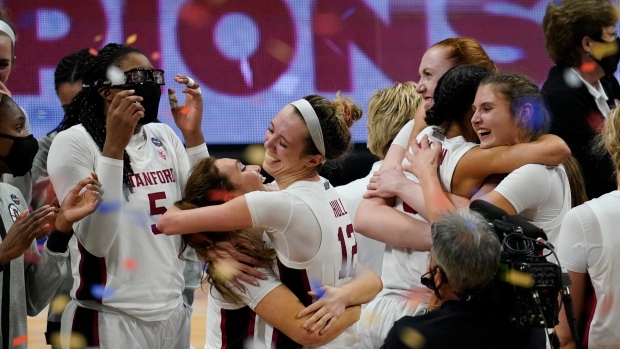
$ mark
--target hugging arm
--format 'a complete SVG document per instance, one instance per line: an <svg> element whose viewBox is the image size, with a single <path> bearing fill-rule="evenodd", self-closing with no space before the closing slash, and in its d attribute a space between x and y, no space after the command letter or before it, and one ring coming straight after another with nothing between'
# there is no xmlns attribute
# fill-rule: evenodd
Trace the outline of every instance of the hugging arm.
<svg viewBox="0 0 620 349"><path fill-rule="evenodd" d="M421 221L395 209L383 199L378 197L374 197L369 199L363 199L359 206L355 216L354 227L355 231L365 236L394 246L409 247L422 251L426 251L430 249L431 244L430 227L428 223Z"/></svg>

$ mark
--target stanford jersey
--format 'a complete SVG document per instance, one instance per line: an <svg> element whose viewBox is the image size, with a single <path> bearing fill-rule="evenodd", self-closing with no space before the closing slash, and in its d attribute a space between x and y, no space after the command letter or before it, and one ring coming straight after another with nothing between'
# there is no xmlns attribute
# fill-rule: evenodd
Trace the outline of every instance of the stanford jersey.
<svg viewBox="0 0 620 349"><path fill-rule="evenodd" d="M420 282L420 278L427 270L429 259L429 253L417 251L411 248L397 247L386 245L383 263L382 278L385 288L391 289L410 290L426 289ZM447 139L432 126L428 126L416 137L419 142L425 134L431 143L441 141L443 150L441 157L439 169L439 176L441 184L447 192L450 192L453 173L460 158L477 144L468 142L461 136L459 136ZM419 214L397 197L396 199L395 208L400 211L404 212L417 219L426 221ZM417 178L409 172L405 172L406 177L414 181L419 182ZM409 161L405 158L402 165L408 165Z"/></svg>
<svg viewBox="0 0 620 349"><path fill-rule="evenodd" d="M336 191L327 180L321 177L318 181L300 181L279 192L253 192L245 195L255 228L263 228L269 237L277 253L280 279L305 305L311 304L313 300L307 293L315 285L341 286L354 276L357 257L357 248L351 220ZM355 328L352 326L323 348L350 348L356 346ZM285 340L276 338L276 342Z"/></svg>
<svg viewBox="0 0 620 349"><path fill-rule="evenodd" d="M176 201L180 199L190 168L190 158L192 165L209 155L204 145L186 150L171 128L164 124L154 123L143 126L141 131L132 138L126 149L130 157L133 173L130 177L131 191L122 185L123 161L103 157L93 139L80 124L58 134L50 148L48 165L51 180L60 202L77 182L89 176L91 171L97 172L104 191L103 202L97 211L74 225L75 235L70 242L72 269L74 280L71 296L83 307L100 310L120 311L145 321L160 321L168 318L174 309L178 308L184 287L183 270L184 262L178 258L181 236L168 236L161 234L156 228L157 219Z"/></svg>

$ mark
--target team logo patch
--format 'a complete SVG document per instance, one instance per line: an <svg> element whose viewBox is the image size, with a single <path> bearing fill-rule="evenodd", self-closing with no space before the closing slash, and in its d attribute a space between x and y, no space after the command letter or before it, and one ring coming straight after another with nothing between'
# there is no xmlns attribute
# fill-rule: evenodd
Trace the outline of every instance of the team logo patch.
<svg viewBox="0 0 620 349"><path fill-rule="evenodd" d="M157 138L156 137L152 137L151 140L153 144L159 147L163 146L162 145L162 142Z"/></svg>
<svg viewBox="0 0 620 349"><path fill-rule="evenodd" d="M166 154L164 150L158 149L157 152L162 159L166 160L167 158Z"/></svg>
<svg viewBox="0 0 620 349"><path fill-rule="evenodd" d="M13 202L17 205L21 204L20 203L20 200L19 199L15 194L12 194L10 195Z"/></svg>
<svg viewBox="0 0 620 349"><path fill-rule="evenodd" d="M13 221L14 223L21 214L21 211L19 210L15 204L11 203L10 205L9 203L8 210L9 212Z"/></svg>

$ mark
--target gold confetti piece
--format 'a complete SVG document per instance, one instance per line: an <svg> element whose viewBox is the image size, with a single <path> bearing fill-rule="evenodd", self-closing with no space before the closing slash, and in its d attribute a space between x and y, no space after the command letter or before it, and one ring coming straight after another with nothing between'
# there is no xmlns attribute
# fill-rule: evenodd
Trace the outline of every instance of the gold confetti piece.
<svg viewBox="0 0 620 349"><path fill-rule="evenodd" d="M618 45L615 41L613 42L599 43L599 44L592 46L591 55L595 58L600 60L602 58L616 54L618 51Z"/></svg>
<svg viewBox="0 0 620 349"><path fill-rule="evenodd" d="M137 34L133 34L127 37L126 41L126 45L130 45L134 44L137 40Z"/></svg>
<svg viewBox="0 0 620 349"><path fill-rule="evenodd" d="M103 35L102 34L98 34L100 35L97 35L93 38L94 42L98 42L102 40L103 39Z"/></svg>
<svg viewBox="0 0 620 349"><path fill-rule="evenodd" d="M70 297L66 295L62 294L60 294L53 299L50 304L50 311L54 314L61 314L64 310L68 302L70 301Z"/></svg>
<svg viewBox="0 0 620 349"><path fill-rule="evenodd" d="M250 145L245 148L244 155L245 158L249 164L258 165L262 165L264 160L265 152L265 147L261 144L253 144L255 145Z"/></svg>
<svg viewBox="0 0 620 349"><path fill-rule="evenodd" d="M67 336L62 336L59 332L55 332L50 335L50 343L55 347L62 347L62 342L69 342L69 347L72 349L85 349L87 345L87 342L83 335L76 333L71 333L68 339Z"/></svg>
<svg viewBox="0 0 620 349"><path fill-rule="evenodd" d="M404 328L400 334L400 338L403 343L408 347L414 349L419 349L424 347L425 341L424 337L417 331L411 328Z"/></svg>
<svg viewBox="0 0 620 349"><path fill-rule="evenodd" d="M507 271L506 275L506 279L505 281L511 284L522 287L526 288L530 288L533 286L534 280L530 274L512 269Z"/></svg>

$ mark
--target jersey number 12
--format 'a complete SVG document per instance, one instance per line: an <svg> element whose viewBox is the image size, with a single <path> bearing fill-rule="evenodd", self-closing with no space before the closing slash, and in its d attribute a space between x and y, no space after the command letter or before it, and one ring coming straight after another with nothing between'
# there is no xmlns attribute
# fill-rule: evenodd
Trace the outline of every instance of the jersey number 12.
<svg viewBox="0 0 620 349"><path fill-rule="evenodd" d="M339 272L339 280L350 276L354 276L356 263L357 245L354 234L353 225L349 223L346 227L346 238L343 232L343 228L341 227L338 228L338 238L340 243L342 256L342 264L341 269ZM351 246L351 252L347 247L347 241L352 241L349 245ZM348 261L350 256L350 262Z"/></svg>

